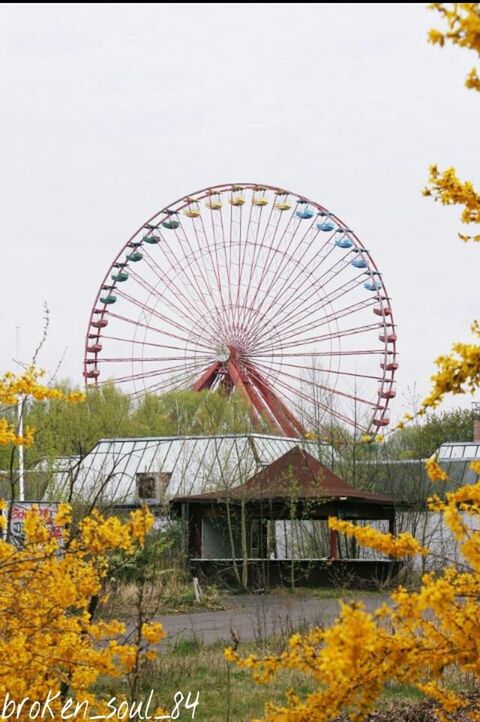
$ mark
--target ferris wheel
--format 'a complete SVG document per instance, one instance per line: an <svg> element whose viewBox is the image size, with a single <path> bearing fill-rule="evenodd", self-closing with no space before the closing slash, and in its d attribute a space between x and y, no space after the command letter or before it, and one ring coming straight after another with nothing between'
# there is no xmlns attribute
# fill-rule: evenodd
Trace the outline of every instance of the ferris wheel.
<svg viewBox="0 0 480 722"><path fill-rule="evenodd" d="M88 387L113 381L135 398L177 389L207 390L222 389L228 393L241 393L249 403L253 418L265 418L278 433L299 438L313 428L341 424L358 433L371 433L389 424L387 405L395 395L395 373L398 368L396 348L397 336L389 297L383 279L369 250L343 221L320 204L276 186L242 183L217 185L191 194L166 206L138 229L119 251L102 282L91 311L85 347L84 376Z"/></svg>

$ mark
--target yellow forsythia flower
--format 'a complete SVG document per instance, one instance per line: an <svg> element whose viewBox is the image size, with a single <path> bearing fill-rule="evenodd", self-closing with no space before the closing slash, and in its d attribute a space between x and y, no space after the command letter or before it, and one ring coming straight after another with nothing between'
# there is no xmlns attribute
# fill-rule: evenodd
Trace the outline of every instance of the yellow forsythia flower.
<svg viewBox="0 0 480 722"><path fill-rule="evenodd" d="M438 463L436 456L433 456L425 461L425 466L429 479L433 482L442 481L448 480L448 473L443 470Z"/></svg>
<svg viewBox="0 0 480 722"><path fill-rule="evenodd" d="M166 635L163 628L162 623L150 622L148 623L144 623L142 627L141 633L144 639L151 644L155 644L164 639Z"/></svg>

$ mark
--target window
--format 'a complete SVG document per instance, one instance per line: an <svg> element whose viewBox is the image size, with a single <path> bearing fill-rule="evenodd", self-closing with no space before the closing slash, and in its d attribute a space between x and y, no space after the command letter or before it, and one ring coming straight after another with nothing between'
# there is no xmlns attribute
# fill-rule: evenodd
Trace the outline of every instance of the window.
<svg viewBox="0 0 480 722"><path fill-rule="evenodd" d="M138 499L145 502L160 503L164 501L170 480L172 475L171 472L138 472L136 475L138 495Z"/></svg>
<svg viewBox="0 0 480 722"><path fill-rule="evenodd" d="M152 500L156 499L156 480L154 474L146 473L137 473L138 495L139 499L144 500Z"/></svg>

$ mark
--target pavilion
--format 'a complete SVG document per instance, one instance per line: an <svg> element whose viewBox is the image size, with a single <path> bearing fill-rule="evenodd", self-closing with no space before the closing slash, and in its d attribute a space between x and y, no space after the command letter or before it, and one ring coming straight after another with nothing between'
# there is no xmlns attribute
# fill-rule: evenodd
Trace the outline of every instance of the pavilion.
<svg viewBox="0 0 480 722"><path fill-rule="evenodd" d="M170 502L171 515L184 519L187 532L186 546L192 572L196 576L231 578L233 568L247 565L249 585L264 587L291 581L293 573L300 585L329 584L342 576L366 583L385 580L400 569L398 562L371 553L364 559L358 555L341 553L338 533L327 528L327 521L330 515L357 522L370 521L395 533L395 503L391 497L357 489L335 474L304 449L295 446L239 485L204 493L174 497ZM299 554L298 545L290 544L290 551L278 531L283 528L292 536L294 526L312 530L319 522L325 543L321 554Z"/></svg>

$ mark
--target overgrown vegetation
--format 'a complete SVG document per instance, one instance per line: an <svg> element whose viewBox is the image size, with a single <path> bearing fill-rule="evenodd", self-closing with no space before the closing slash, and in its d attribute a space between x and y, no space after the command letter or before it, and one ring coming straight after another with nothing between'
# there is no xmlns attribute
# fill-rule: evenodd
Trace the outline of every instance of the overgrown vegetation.
<svg viewBox="0 0 480 722"><path fill-rule="evenodd" d="M221 393L182 391L166 393L162 395L148 394L136 404L113 383L97 388L89 389L82 404L66 405L54 398L38 402L32 401L25 410L25 424L35 427L37 431L35 446L28 450L26 457L29 466L41 459L85 454L102 438L184 435L201 435L269 431L268 425L262 422L252 425L250 406L239 394L226 395ZM9 468L8 452L0 448L0 469ZM59 388L66 394L78 393L78 389L65 381ZM5 417L14 423L16 418L16 408L6 409Z"/></svg>

